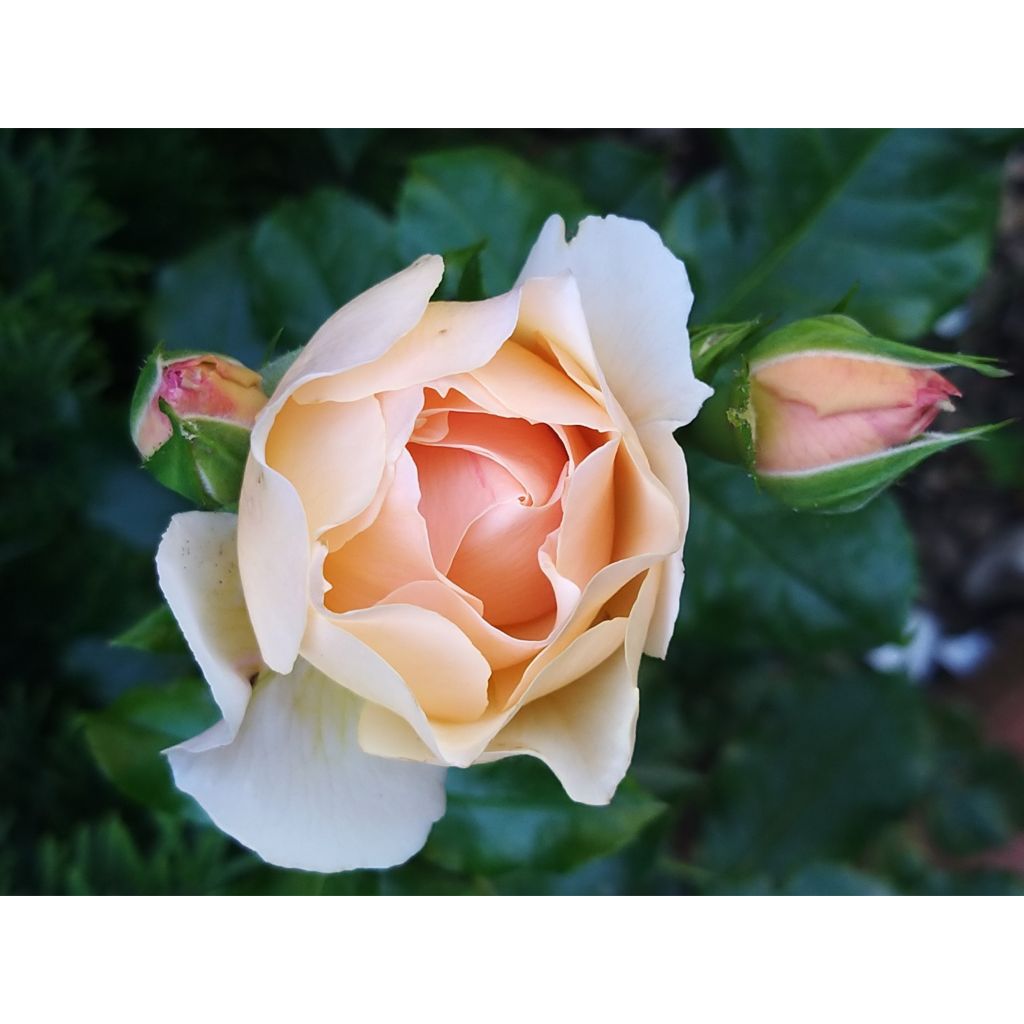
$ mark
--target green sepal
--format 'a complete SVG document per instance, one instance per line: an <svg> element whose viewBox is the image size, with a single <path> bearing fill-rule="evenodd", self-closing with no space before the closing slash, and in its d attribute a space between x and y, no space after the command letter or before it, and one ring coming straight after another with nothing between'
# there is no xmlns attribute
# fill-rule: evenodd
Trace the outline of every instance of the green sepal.
<svg viewBox="0 0 1024 1024"><path fill-rule="evenodd" d="M142 422L146 414L152 399L158 390L163 362L164 352L160 342L147 358L140 372L130 404L129 422L130 434L133 439L138 437Z"/></svg>
<svg viewBox="0 0 1024 1024"><path fill-rule="evenodd" d="M964 442L978 439L1006 425L1007 422L970 428L953 433L927 433L904 445L866 457L851 460L825 468L795 472L757 473L756 478L759 487L795 510L828 513L843 513L857 511L909 470L930 456Z"/></svg>
<svg viewBox="0 0 1024 1024"><path fill-rule="evenodd" d="M740 353L745 345L765 325L761 317L751 320L737 323L719 324L711 324L692 328L690 334L691 355L694 372L699 379L709 383L716 373L727 361Z"/></svg>
<svg viewBox="0 0 1024 1024"><path fill-rule="evenodd" d="M829 314L794 322L770 334L756 344L749 355L752 368L784 356L814 351L826 354L846 354L889 361L908 366L936 369L959 366L996 378L1009 376L1010 372L999 366L991 358L953 353L939 353L874 336L859 323L842 314Z"/></svg>
<svg viewBox="0 0 1024 1024"><path fill-rule="evenodd" d="M735 363L720 367L712 380L713 394L703 405L696 419L677 434L684 447L691 445L720 461L741 465L752 471L755 457L753 411L751 407L749 369L744 358Z"/></svg>
<svg viewBox="0 0 1024 1024"><path fill-rule="evenodd" d="M270 398L280 382L302 350L301 347L284 353L266 363L261 370L261 386L264 393Z"/></svg>
<svg viewBox="0 0 1024 1024"><path fill-rule="evenodd" d="M236 425L203 417L181 419L165 400L161 399L158 406L171 422L172 435L142 464L160 483L190 500L201 508L236 510L250 441L250 429Z"/></svg>

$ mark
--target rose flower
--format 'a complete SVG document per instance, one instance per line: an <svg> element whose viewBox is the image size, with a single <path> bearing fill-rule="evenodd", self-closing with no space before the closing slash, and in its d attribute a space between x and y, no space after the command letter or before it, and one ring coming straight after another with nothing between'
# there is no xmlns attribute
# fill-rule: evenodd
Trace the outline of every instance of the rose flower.
<svg viewBox="0 0 1024 1024"><path fill-rule="evenodd" d="M327 321L295 359L255 422L237 515L196 511L175 516L157 554L161 585L224 716L217 726L168 752L178 787L193 795L218 825L272 863L321 871L393 865L416 853L444 809L444 770L523 753L545 761L574 800L598 805L610 801L631 760L638 706L637 674L641 652L664 657L678 609L688 505L685 463L672 431L693 419L709 391L692 373L686 327L692 297L684 268L646 225L616 218L587 218L568 245L560 217L546 224L513 291L481 302L430 302L444 270L441 258L429 255L350 302Z"/></svg>

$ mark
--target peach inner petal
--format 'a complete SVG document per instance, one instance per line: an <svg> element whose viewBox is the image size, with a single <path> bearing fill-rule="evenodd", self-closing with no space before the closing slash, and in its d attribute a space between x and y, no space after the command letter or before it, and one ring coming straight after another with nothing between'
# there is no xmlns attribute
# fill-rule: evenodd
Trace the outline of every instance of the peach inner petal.
<svg viewBox="0 0 1024 1024"><path fill-rule="evenodd" d="M419 494L415 466L410 455L404 451L396 462L394 479L372 524L326 556L323 570L325 580L330 587L324 598L325 607L334 612L344 612L373 605L398 588L417 580L434 580L436 576L425 525L417 509Z"/></svg>
<svg viewBox="0 0 1024 1024"><path fill-rule="evenodd" d="M567 455L565 446L554 431L545 424L533 424L521 419L511 419L472 413L448 413L446 433L434 442L438 446L458 448L484 455L498 463L521 484L529 504L543 505L550 499L566 461Z"/></svg>
<svg viewBox="0 0 1024 1024"><path fill-rule="evenodd" d="M384 471L387 445L385 420L376 397L343 403L327 402L305 405L289 400L280 410L266 440L265 457L267 464L287 478L301 497L311 534L317 535L326 529L349 520L364 510L372 501Z"/></svg>
<svg viewBox="0 0 1024 1024"><path fill-rule="evenodd" d="M544 506L531 508L513 500L495 505L474 520L467 530L448 572L449 580L483 600L485 617L494 625L508 626L530 621L555 609L555 596L550 582L540 566L539 550L548 536L559 526L562 514L561 501Z"/></svg>
<svg viewBox="0 0 1024 1024"><path fill-rule="evenodd" d="M607 412L558 366L552 364L536 352L513 340L503 346L489 363L470 374L502 404L524 418L533 422L576 424L602 430L611 426Z"/></svg>
<svg viewBox="0 0 1024 1024"><path fill-rule="evenodd" d="M461 448L447 448L416 443L409 445L409 452L418 469L421 495L419 507L426 524L435 563L442 572L447 572L466 531L474 520L495 505L509 501L518 502L523 495L522 485L500 464L488 456Z"/></svg>

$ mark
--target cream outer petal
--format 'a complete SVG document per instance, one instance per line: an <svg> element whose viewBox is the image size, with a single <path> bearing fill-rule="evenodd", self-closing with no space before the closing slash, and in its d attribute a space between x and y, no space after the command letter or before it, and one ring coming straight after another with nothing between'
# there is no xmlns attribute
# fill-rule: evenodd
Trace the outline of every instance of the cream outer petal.
<svg viewBox="0 0 1024 1024"><path fill-rule="evenodd" d="M570 270L578 285L586 320L600 366L616 398L636 427L650 420L666 420L678 426L690 422L712 391L693 374L686 323L694 299L684 265L667 250L657 233L643 223L613 216L584 218L574 239L566 244L564 222L556 214L546 222L520 275L520 283L534 277L551 277Z"/></svg>
<svg viewBox="0 0 1024 1024"><path fill-rule="evenodd" d="M259 680L238 733L230 744L196 753L182 746L167 752L177 786L194 797L219 827L274 865L328 873L360 868L385 868L404 862L422 847L433 823L441 817L445 808L444 768L370 756L360 749L356 733L362 701L300 660L288 676L269 674Z"/></svg>
<svg viewBox="0 0 1024 1024"><path fill-rule="evenodd" d="M296 397L301 401L352 401L375 393L419 386L444 377L473 370L488 362L513 332L518 316L520 299L519 290L515 289L500 296L476 302L432 302L424 308L421 316L381 358L313 380L303 386Z"/></svg>
<svg viewBox="0 0 1024 1024"><path fill-rule="evenodd" d="M304 508L297 492L284 476L266 465L266 440L279 410L295 390L312 379L339 373L379 359L420 321L443 272L443 262L439 256L427 256L342 306L318 331L292 364L254 425L239 506L239 563L246 602L264 662L276 671L287 674L296 659L307 617L307 584L311 555Z"/></svg>
<svg viewBox="0 0 1024 1024"><path fill-rule="evenodd" d="M214 734L206 735L205 744L229 742L237 732L250 698L250 680L261 668L260 657L244 603L237 564L237 517L230 513L193 511L176 514L172 519L158 547L156 562L159 584L224 718Z"/></svg>

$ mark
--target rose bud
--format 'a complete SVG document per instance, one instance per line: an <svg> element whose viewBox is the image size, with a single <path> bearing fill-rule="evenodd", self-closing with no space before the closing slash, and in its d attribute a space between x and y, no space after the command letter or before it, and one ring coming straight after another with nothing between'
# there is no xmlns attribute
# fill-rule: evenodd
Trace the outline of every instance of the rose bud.
<svg viewBox="0 0 1024 1024"><path fill-rule="evenodd" d="M131 406L131 435L147 467L160 482L204 507L230 507L237 504L252 425L268 399L261 387L261 376L230 357L206 353L166 353L157 349L143 367Z"/></svg>
<svg viewBox="0 0 1024 1024"><path fill-rule="evenodd" d="M763 488L797 509L846 512L860 507L927 455L988 432L989 426L950 434L928 432L940 411L953 411L953 401L961 392L937 370L949 366L964 366L992 376L1005 374L982 358L939 354L874 337L848 317L832 315L796 322L756 342L733 383L709 407L709 421L731 435L714 439L713 455L739 455Z"/></svg>
<svg viewBox="0 0 1024 1024"><path fill-rule="evenodd" d="M843 355L808 354L783 357L750 366L750 395L756 418L756 468L761 472L810 470L883 451L915 439L929 427L940 411L953 411L952 397L961 396L955 386L934 370Z"/></svg>

